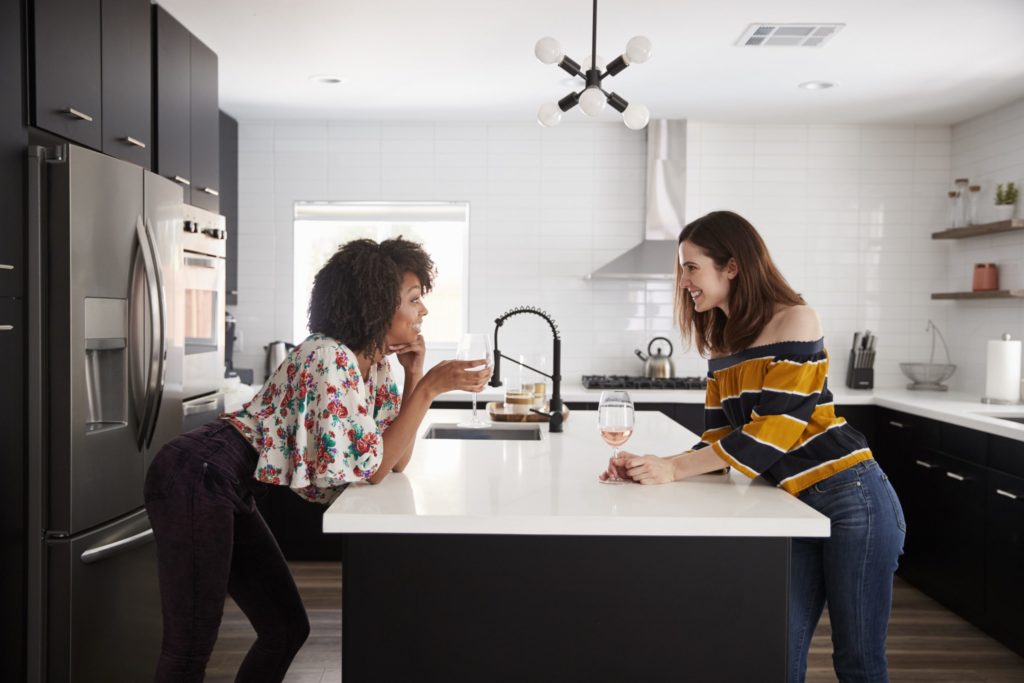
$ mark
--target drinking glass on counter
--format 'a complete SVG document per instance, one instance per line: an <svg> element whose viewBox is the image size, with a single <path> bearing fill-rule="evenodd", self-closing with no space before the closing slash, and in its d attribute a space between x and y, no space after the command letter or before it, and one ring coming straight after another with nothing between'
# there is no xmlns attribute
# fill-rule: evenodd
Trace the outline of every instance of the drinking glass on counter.
<svg viewBox="0 0 1024 683"><path fill-rule="evenodd" d="M485 334L471 333L462 335L456 351L456 360L466 360L485 359L485 364L477 367L470 368L470 370L479 370L493 366L493 353L489 337ZM481 421L477 414L477 393L474 392L472 406L472 419L468 422L458 424L462 427L480 428L488 426L487 422Z"/></svg>
<svg viewBox="0 0 1024 683"><path fill-rule="evenodd" d="M630 437L633 432L635 421L635 409L628 392L620 390L609 390L602 392L598 408L598 426L602 437L606 443L613 447L613 457L617 457L620 448ZM628 482L618 478L610 478L602 481L614 484Z"/></svg>

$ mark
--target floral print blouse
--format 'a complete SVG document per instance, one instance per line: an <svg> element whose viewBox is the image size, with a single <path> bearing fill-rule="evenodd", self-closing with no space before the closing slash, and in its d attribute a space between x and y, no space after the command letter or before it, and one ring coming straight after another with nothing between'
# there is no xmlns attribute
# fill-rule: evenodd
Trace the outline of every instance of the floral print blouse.
<svg viewBox="0 0 1024 683"><path fill-rule="evenodd" d="M325 504L330 503L347 483L368 479L376 472L383 459L383 433L398 415L401 399L387 359L371 367L365 381L358 368L356 354L335 339L315 333L292 349L285 360L265 382L259 393L238 411L223 415L258 452L258 460L255 479L269 484L287 486L304 499Z"/></svg>

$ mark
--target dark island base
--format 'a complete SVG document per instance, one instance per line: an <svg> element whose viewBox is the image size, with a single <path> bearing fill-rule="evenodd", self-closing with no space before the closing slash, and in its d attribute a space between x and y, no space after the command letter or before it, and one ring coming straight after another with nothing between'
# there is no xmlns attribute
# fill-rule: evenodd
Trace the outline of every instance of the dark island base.
<svg viewBox="0 0 1024 683"><path fill-rule="evenodd" d="M790 547L789 538L507 536L487 535L360 534L343 536L343 681L510 681L688 681L703 683L769 683L785 681Z"/></svg>

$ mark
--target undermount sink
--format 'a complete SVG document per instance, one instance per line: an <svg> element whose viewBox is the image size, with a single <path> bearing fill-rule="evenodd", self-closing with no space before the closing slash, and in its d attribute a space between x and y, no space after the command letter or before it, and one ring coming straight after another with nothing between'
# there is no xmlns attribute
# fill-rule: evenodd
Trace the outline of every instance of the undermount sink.
<svg viewBox="0 0 1024 683"><path fill-rule="evenodd" d="M493 425L477 428L460 426L456 424L432 423L422 437L426 439L496 440L533 441L541 441L540 425L513 426L509 425Z"/></svg>
<svg viewBox="0 0 1024 683"><path fill-rule="evenodd" d="M984 416L998 419L1012 422L1020 424L1024 424L1024 415L991 414L983 414Z"/></svg>

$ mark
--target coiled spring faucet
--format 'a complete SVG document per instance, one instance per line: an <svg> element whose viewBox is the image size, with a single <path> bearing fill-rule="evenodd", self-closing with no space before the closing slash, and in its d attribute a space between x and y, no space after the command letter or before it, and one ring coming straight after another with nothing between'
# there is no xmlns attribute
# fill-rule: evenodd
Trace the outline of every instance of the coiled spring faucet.
<svg viewBox="0 0 1024 683"><path fill-rule="evenodd" d="M563 431L562 401L560 394L560 350L561 342L557 325L548 313L538 308L531 306L523 306L510 309L495 319L494 344L494 358L493 373L489 384L493 387L500 387L502 383L500 377L500 363L502 358L533 371L552 380L552 395L548 412L532 409L532 412L549 416L549 431L553 433L559 433ZM553 336L553 362L551 375L503 354L499 351L498 334L500 328L508 318L523 313L533 314L541 317L548 323L551 328Z"/></svg>

